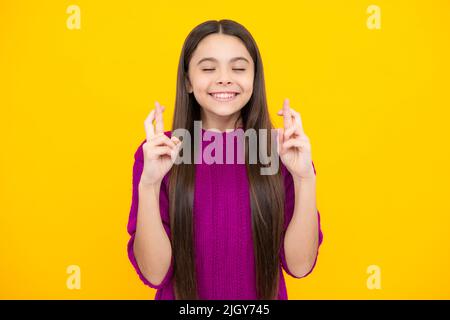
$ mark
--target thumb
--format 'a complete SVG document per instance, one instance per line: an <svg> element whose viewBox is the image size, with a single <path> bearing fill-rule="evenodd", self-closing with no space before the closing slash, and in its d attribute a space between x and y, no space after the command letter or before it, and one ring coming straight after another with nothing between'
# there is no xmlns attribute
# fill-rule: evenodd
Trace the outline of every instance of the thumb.
<svg viewBox="0 0 450 320"><path fill-rule="evenodd" d="M181 142L176 136L172 136L171 139L175 144L176 146L176 148L180 148L181 144Z"/></svg>
<svg viewBox="0 0 450 320"><path fill-rule="evenodd" d="M175 148L173 148L171 152L172 154L172 161L174 162L176 159L180 150L182 144L180 140L175 136L172 136L171 139L175 144Z"/></svg>

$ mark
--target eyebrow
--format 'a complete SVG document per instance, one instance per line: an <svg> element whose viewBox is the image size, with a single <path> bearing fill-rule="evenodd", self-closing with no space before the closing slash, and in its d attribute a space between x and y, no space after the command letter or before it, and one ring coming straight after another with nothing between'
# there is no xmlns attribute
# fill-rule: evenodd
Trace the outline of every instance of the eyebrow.
<svg viewBox="0 0 450 320"><path fill-rule="evenodd" d="M218 60L212 57L206 57L199 60L200 61L196 64L198 65L203 62L206 61L218 62ZM249 63L248 59L247 59L244 57L235 57L229 60L231 61L228 62L233 62L239 60L243 60Z"/></svg>

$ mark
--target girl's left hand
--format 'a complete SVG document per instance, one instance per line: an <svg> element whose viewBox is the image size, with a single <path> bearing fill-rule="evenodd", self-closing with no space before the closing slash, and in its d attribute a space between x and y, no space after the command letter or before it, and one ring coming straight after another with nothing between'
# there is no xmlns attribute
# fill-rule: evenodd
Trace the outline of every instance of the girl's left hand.
<svg viewBox="0 0 450 320"><path fill-rule="evenodd" d="M287 97L284 101L283 108L277 112L278 115L283 117L284 128L278 129L278 152L283 163L295 180L296 179L311 179L315 178L314 169L312 163L311 146L308 137L304 134L301 118L299 113L290 107Z"/></svg>

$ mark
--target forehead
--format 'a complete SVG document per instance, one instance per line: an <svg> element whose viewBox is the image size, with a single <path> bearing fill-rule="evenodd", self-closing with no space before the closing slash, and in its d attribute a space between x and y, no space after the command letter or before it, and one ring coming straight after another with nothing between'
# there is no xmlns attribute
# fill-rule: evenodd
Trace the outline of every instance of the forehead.
<svg viewBox="0 0 450 320"><path fill-rule="evenodd" d="M211 34L202 39L199 43L191 59L191 63L196 63L202 59L208 57L212 57L216 59L220 62L228 63L229 60L237 56L242 56L252 63L252 59L247 49L241 40L237 37L228 35L220 34Z"/></svg>

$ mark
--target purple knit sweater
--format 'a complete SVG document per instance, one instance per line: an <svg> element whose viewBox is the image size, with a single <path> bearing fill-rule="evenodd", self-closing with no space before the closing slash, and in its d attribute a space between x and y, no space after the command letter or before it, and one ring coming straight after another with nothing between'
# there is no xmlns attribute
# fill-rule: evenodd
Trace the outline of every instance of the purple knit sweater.
<svg viewBox="0 0 450 320"><path fill-rule="evenodd" d="M256 273L252 235L250 198L249 187L245 164L234 163L230 165L226 163L224 151L224 164L207 164L203 162L195 164L194 219L194 238L198 294L200 300L242 300L257 299L256 288ZM154 300L175 300L173 289L173 257L167 275L160 284L156 285L148 281L141 272L134 255L133 248L137 220L138 202L138 186L143 168L143 141L135 153L134 158L132 189L132 200L127 229L130 237L128 244L128 256L140 279L148 286L157 290ZM293 214L295 200L293 178L280 159L279 164L283 173L286 195L283 240L280 252L279 285L278 299L283 300L288 299L282 268L289 275L296 278L288 269L284 253L284 234ZM160 194L160 211L162 222L169 239L171 238L170 230L168 184L169 171L162 180ZM213 135L222 135L224 147L227 136L231 132L218 132L202 129L202 138L206 131ZM320 223L320 215L318 211L319 233L319 247L323 239ZM214 140L206 141L202 139L201 146L205 147ZM305 276L312 272L316 264L318 253L312 268ZM171 138L171 131L166 131L165 135ZM234 148L236 157L237 143Z"/></svg>

